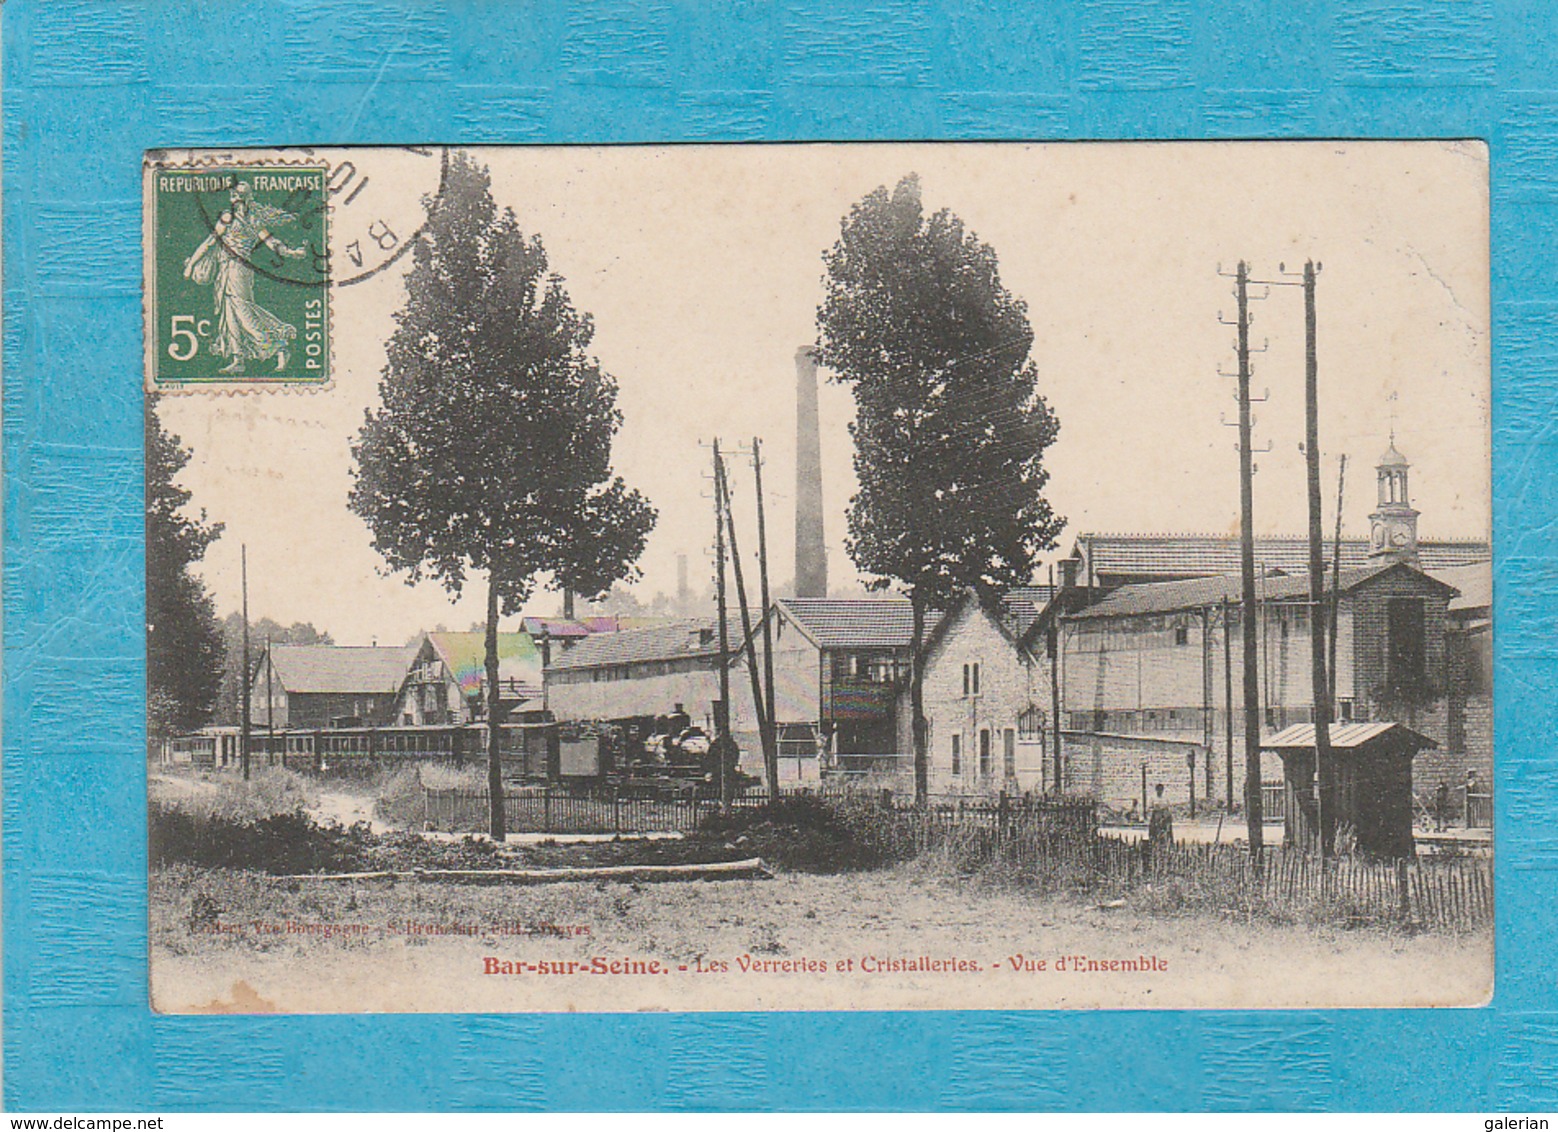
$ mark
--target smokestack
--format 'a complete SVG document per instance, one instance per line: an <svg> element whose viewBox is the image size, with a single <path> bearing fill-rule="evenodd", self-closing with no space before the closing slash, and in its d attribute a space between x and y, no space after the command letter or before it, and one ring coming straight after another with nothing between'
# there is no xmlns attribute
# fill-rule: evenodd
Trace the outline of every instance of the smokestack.
<svg viewBox="0 0 1558 1132"><path fill-rule="evenodd" d="M690 591L688 579L688 556L684 553L678 553L677 558L677 611L679 615L686 616L690 607Z"/></svg>
<svg viewBox="0 0 1558 1132"><path fill-rule="evenodd" d="M827 559L823 520L817 364L814 348L808 345L797 350L795 357L797 376L797 437L794 590L798 598L825 598L828 592Z"/></svg>

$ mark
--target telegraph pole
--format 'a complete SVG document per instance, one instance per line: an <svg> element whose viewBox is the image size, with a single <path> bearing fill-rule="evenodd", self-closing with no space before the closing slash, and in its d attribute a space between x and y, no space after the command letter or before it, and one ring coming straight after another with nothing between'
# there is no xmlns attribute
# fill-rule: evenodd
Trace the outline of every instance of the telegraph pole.
<svg viewBox="0 0 1558 1132"><path fill-rule="evenodd" d="M273 666L271 662L271 651L272 645L271 636L267 633L265 658L266 672L267 720L267 734L268 760L270 765L276 765L276 754L274 734L274 703L272 681Z"/></svg>
<svg viewBox="0 0 1558 1132"><path fill-rule="evenodd" d="M1234 746L1234 727L1231 652L1231 615L1229 599L1225 595L1221 603L1224 655L1225 703L1225 765L1226 807L1231 814L1237 810L1234 782L1233 750Z"/></svg>
<svg viewBox="0 0 1558 1132"><path fill-rule="evenodd" d="M1317 789L1317 833L1322 861L1330 854L1334 840L1334 771L1329 739L1331 713L1326 648L1325 566L1323 548L1318 409L1316 318L1316 265L1312 260L1305 263L1303 275L1306 339L1306 437L1305 441L1308 485L1308 525L1311 622L1310 631L1315 770Z"/></svg>
<svg viewBox="0 0 1558 1132"><path fill-rule="evenodd" d="M1241 259L1236 273L1239 433L1241 518L1241 614L1243 642L1243 678L1244 734L1246 761L1245 802L1249 845L1252 858L1259 863L1263 853L1263 812L1261 790L1261 720L1258 681L1259 676L1253 522L1253 475L1249 327L1248 265Z"/></svg>
<svg viewBox="0 0 1558 1132"><path fill-rule="evenodd" d="M719 680L720 702L715 721L716 736L712 747L717 753L717 770L722 810L728 808L733 796L733 783L728 767L730 707L730 692L728 666L730 657L728 635L726 592L726 559L722 463L718 438L713 440L713 458L715 482L716 548L716 583L719 651Z"/></svg>
<svg viewBox="0 0 1558 1132"><path fill-rule="evenodd" d="M1059 670L1063 650L1059 635L1059 622L1062 605L1056 601L1055 568L1052 562L1050 566L1051 619L1046 634L1046 647L1049 664L1054 746L1053 761L1054 791L1057 796L1064 792L1060 679Z"/></svg>
<svg viewBox="0 0 1558 1132"><path fill-rule="evenodd" d="M777 784L778 748L777 721L775 699L771 605L768 574L764 496L762 486L760 438L754 437L752 454L755 480L760 588L763 647L764 689L767 729L764 735L765 757L771 747Z"/></svg>
<svg viewBox="0 0 1558 1132"><path fill-rule="evenodd" d="M1328 692L1334 715L1336 699L1337 666L1336 662L1339 595L1339 579L1341 564L1342 528L1346 457L1345 452L1340 456L1335 533L1333 552L1332 588L1330 597L1329 622L1331 629L1329 640Z"/></svg>
<svg viewBox="0 0 1558 1132"><path fill-rule="evenodd" d="M246 556L246 544L241 544L241 576L243 632L242 637L242 658L243 680L241 695L241 712L240 757L243 780L247 781L250 777L250 746L251 684L249 626Z"/></svg>
<svg viewBox="0 0 1558 1132"><path fill-rule="evenodd" d="M716 467L716 491L722 495L725 521L730 541L730 552L742 624L743 640L759 734L762 744L765 774L768 778L771 796L777 796L778 790L776 760L770 757L769 744L765 741L769 731L755 655L755 641L734 523L731 495L724 462L720 460Z"/></svg>

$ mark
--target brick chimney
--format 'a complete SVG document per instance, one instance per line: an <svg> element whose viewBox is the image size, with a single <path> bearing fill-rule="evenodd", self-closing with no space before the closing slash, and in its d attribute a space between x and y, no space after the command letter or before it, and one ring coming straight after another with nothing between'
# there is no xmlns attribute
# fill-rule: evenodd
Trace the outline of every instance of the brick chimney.
<svg viewBox="0 0 1558 1132"><path fill-rule="evenodd" d="M814 347L802 346L795 354L797 381L797 437L794 596L805 598L824 598L828 595L827 552L824 534L817 363Z"/></svg>

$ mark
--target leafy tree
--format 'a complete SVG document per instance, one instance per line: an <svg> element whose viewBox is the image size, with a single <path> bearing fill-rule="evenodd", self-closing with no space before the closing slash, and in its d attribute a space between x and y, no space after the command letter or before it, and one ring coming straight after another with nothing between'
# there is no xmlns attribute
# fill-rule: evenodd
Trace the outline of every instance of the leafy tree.
<svg viewBox="0 0 1558 1132"><path fill-rule="evenodd" d="M373 544L393 572L404 572L410 585L432 577L458 595L474 571L487 575L486 671L491 829L496 840L505 835L499 743L498 616L518 612L543 574L556 587L590 597L631 576L656 516L647 501L610 472L611 441L620 424L615 382L588 353L594 331L590 317L575 310L561 278L550 270L541 239L521 233L512 209L498 210L491 195L489 172L465 153L452 156L444 191L418 242L380 387L382 408L369 411L353 452L358 465L348 504L372 528Z"/></svg>
<svg viewBox="0 0 1558 1132"><path fill-rule="evenodd" d="M1033 337L1025 303L1002 286L996 253L949 211L923 213L918 177L910 174L891 193L880 187L851 208L835 246L825 254L825 299L818 312L819 360L853 389L858 413L851 429L859 488L848 508L848 552L876 590L896 583L912 603L911 709L917 796L925 798L928 780L921 660L926 610L947 607L957 593L970 587L988 591L1030 581L1038 554L1052 547L1063 524L1041 494L1048 477L1041 459L1058 434L1058 419L1036 390L1037 370L1028 356Z"/></svg>
<svg viewBox="0 0 1558 1132"><path fill-rule="evenodd" d="M204 726L211 718L222 673L224 649L212 599L191 569L222 531L220 523L209 523L203 511L194 518L185 513L191 492L177 485L176 478L192 456L177 437L163 429L157 410L157 397L147 396L144 411L146 525L147 681L149 735L158 738Z"/></svg>

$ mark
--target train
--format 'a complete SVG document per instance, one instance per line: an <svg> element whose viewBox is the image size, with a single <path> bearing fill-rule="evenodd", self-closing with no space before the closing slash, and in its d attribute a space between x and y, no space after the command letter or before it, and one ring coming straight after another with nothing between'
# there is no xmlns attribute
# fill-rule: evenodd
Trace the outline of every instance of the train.
<svg viewBox="0 0 1558 1132"><path fill-rule="evenodd" d="M351 725L320 728L250 728L249 745L251 765L283 766L294 771L343 776L365 774L406 762L433 761L454 764L473 763L486 758L487 728L482 724L402 726ZM505 778L516 781L556 780L564 776L561 764L561 725L554 723L500 724L500 749ZM241 729L236 726L211 726L189 734L172 737L163 746L162 760L215 769L235 767L241 763ZM570 766L569 770L586 777L598 773L598 766Z"/></svg>
<svg viewBox="0 0 1558 1132"><path fill-rule="evenodd" d="M548 721L500 724L500 759L506 783L565 785L579 789L605 787L629 795L718 794L721 777L716 744L682 712L669 715L590 723ZM298 772L339 777L364 777L394 766L420 762L486 766L487 726L474 724L381 726L349 725L309 729L252 727L249 738L250 766L282 766ZM212 726L170 738L161 745L160 760L212 769L236 768L242 763L240 727ZM758 781L736 770L733 758L725 764L738 789Z"/></svg>

